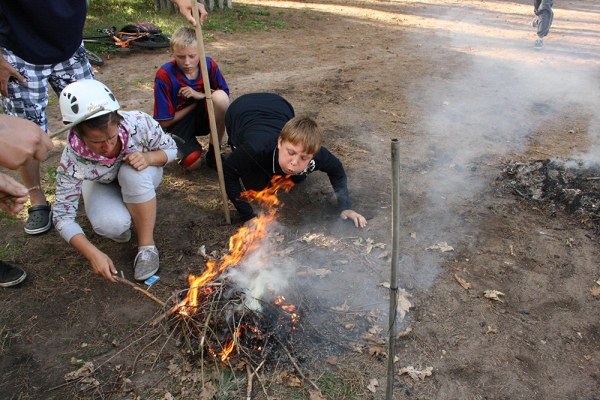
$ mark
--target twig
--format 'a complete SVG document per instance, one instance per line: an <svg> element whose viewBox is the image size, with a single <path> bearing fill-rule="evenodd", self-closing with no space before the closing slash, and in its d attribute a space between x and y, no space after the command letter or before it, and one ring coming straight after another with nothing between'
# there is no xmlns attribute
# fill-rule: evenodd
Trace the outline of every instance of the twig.
<svg viewBox="0 0 600 400"><path fill-rule="evenodd" d="M147 345L138 353L133 362L132 366L131 375L129 376L133 376L135 374L135 370L136 364L140 356L144 351L158 340L162 335L163 334L159 334L154 340Z"/></svg>
<svg viewBox="0 0 600 400"><path fill-rule="evenodd" d="M259 369L262 367L266 360L262 359L264 360L259 364L257 368L254 369L254 367L251 366L251 368L253 368L254 372L253 372L256 376L262 388L267 400L270 400L269 396L264 385L262 380L258 373Z"/></svg>
<svg viewBox="0 0 600 400"><path fill-rule="evenodd" d="M280 345L285 352L297 371L303 379L307 381L316 389L320 392L321 389L311 380L306 377L301 370L293 358L291 354L284 344L275 336L274 337L275 339Z"/></svg>
<svg viewBox="0 0 600 400"><path fill-rule="evenodd" d="M164 302L153 295L146 290L141 288L132 282L131 282L124 278L114 275L113 277L117 282L129 285L130 286L134 289L141 292L163 307L166 306Z"/></svg>
<svg viewBox="0 0 600 400"><path fill-rule="evenodd" d="M246 395L247 400L251 400L252 386L253 375L254 375L251 371L251 369L249 363L246 363L246 367L248 379L247 392L247 397Z"/></svg>

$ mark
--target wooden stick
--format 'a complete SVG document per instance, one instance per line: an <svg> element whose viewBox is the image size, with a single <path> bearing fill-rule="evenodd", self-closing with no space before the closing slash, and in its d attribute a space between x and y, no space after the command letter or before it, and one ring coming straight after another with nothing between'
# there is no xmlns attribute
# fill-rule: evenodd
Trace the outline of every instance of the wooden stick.
<svg viewBox="0 0 600 400"><path fill-rule="evenodd" d="M99 107L99 108L87 113L81 117L70 123L57 131L54 132L50 134L49 135L50 138L53 138L64 132L68 130L74 126L82 122L88 118L106 109L103 107Z"/></svg>
<svg viewBox="0 0 600 400"><path fill-rule="evenodd" d="M212 144L214 149L217 169L221 190L225 219L228 224L231 224L230 214L229 216L228 198L225 189L224 177L220 151L220 145L217 130L210 85L210 79L207 66L202 33L200 18L197 4L197 0L190 0L193 14L196 22L195 30L197 42L198 51L200 58L200 63L205 95L209 118Z"/></svg>
<svg viewBox="0 0 600 400"><path fill-rule="evenodd" d="M247 397L246 395L247 400L251 400L252 386L253 375L254 375L251 371L251 369L248 363L246 363L246 367L248 379L247 392Z"/></svg>
<svg viewBox="0 0 600 400"><path fill-rule="evenodd" d="M134 289L141 292L163 307L165 306L165 303L150 293L148 291L141 288L132 282L131 282L124 278L114 275L113 277L117 282L129 285L130 286Z"/></svg>

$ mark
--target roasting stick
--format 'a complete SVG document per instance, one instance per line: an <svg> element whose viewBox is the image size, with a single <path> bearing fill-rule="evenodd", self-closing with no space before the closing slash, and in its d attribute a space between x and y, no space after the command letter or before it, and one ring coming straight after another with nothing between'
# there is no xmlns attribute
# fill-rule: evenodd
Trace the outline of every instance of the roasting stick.
<svg viewBox="0 0 600 400"><path fill-rule="evenodd" d="M221 157L220 152L220 145L217 130L210 85L210 76L209 78L204 48L203 37L199 13L197 4L197 0L190 0L193 14L196 22L195 30L198 50L200 58L201 73L202 75L210 125L210 137L215 152L215 156L218 175L221 190L225 219L228 224L231 224L228 202L228 198L225 190L224 177Z"/></svg>
<svg viewBox="0 0 600 400"><path fill-rule="evenodd" d="M150 293L148 291L141 288L123 277L120 277L116 275L113 275L113 277L117 282L129 285L130 286L134 289L141 292L163 307L165 306L165 303Z"/></svg>

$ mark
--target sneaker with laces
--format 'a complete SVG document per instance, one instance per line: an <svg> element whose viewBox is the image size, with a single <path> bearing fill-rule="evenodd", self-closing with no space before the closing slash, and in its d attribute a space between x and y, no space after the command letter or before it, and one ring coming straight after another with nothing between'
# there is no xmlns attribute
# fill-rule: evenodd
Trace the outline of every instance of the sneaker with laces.
<svg viewBox="0 0 600 400"><path fill-rule="evenodd" d="M134 276L135 280L142 281L146 280L152 276L158 271L159 267L159 254L156 246L152 245L153 246L142 246L138 247L138 253L134 261Z"/></svg>
<svg viewBox="0 0 600 400"><path fill-rule="evenodd" d="M535 49L539 50L543 48L543 40L541 39L537 39L534 44L534 49Z"/></svg>
<svg viewBox="0 0 600 400"><path fill-rule="evenodd" d="M112 238L113 241L117 243L126 243L130 241L131 237L131 231L132 230L128 229L120 235L114 238Z"/></svg>
<svg viewBox="0 0 600 400"><path fill-rule="evenodd" d="M13 266L1 261L0 262L0 287L9 287L17 285L23 281L24 281L27 275L25 271L18 267Z"/></svg>

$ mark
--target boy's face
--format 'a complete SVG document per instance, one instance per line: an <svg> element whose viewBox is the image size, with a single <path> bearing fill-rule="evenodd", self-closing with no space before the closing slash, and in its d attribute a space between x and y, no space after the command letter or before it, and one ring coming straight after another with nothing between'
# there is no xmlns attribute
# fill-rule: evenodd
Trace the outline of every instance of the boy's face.
<svg viewBox="0 0 600 400"><path fill-rule="evenodd" d="M98 129L87 129L81 133L81 138L88 148L95 153L102 155L108 158L113 158L118 156L122 147L121 142L118 136L118 124L114 123L110 123L106 131Z"/></svg>
<svg viewBox="0 0 600 400"><path fill-rule="evenodd" d="M278 161L281 168L285 174L290 175L296 174L303 171L308 165L314 156L314 154L310 154L306 152L301 144L294 144L288 141L282 141L281 136L278 140L278 148L279 152Z"/></svg>
<svg viewBox="0 0 600 400"><path fill-rule="evenodd" d="M172 51L172 55L180 69L187 75L188 74L196 72L199 68L199 59L198 50L196 45L189 45L191 46L183 47L175 46Z"/></svg>

